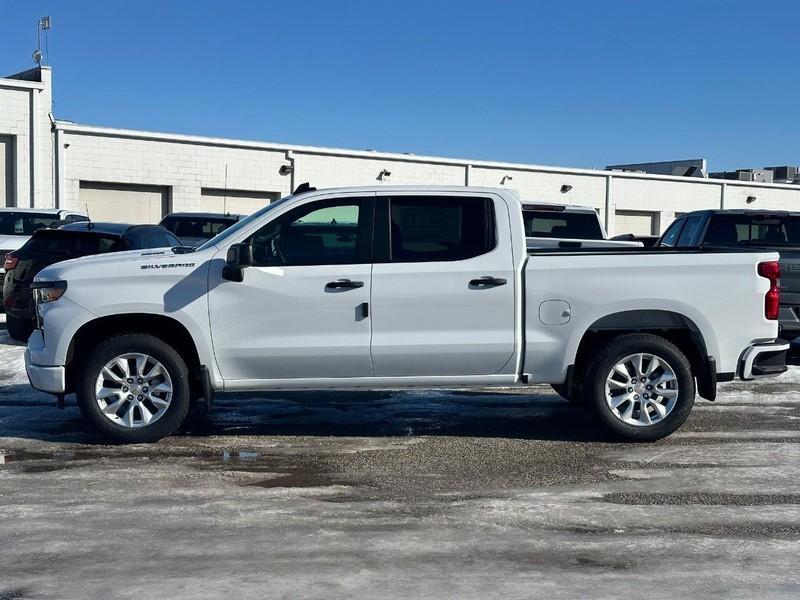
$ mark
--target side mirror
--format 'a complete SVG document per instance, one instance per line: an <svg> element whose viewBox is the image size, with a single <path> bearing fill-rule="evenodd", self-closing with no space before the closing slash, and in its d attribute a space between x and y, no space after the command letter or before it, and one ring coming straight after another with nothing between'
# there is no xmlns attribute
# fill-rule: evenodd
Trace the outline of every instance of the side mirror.
<svg viewBox="0 0 800 600"><path fill-rule="evenodd" d="M223 269L222 275L224 279L236 282L243 282L243 269L253 264L252 245L245 243L239 243L231 246L228 250L226 256L226 265Z"/></svg>
<svg viewBox="0 0 800 600"><path fill-rule="evenodd" d="M237 243L239 244L234 244L228 249L226 257L226 263L231 266L247 267L253 265L252 245L245 243Z"/></svg>

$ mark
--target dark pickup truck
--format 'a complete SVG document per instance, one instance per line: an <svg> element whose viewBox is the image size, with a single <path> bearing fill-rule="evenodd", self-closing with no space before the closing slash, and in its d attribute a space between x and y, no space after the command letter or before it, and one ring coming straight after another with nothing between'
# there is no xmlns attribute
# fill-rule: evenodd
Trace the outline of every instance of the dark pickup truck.
<svg viewBox="0 0 800 600"><path fill-rule="evenodd" d="M780 255L780 307L779 318L781 338L800 344L800 319L800 212L765 210L718 209L696 211L684 214L675 220L659 239L657 246L674 247L727 248L736 247L778 251Z"/></svg>

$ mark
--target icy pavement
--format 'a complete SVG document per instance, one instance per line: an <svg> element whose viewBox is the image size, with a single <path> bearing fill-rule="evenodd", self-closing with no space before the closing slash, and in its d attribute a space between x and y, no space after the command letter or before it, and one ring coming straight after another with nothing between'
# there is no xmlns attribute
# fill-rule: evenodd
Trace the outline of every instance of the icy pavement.
<svg viewBox="0 0 800 600"><path fill-rule="evenodd" d="M800 598L800 484L797 477L800 464L800 368L765 384L726 383L716 404L699 401L689 422L673 437L653 445L612 444L597 434L588 418L541 387L528 392L281 393L258 399L241 396L220 396L209 421L194 423L180 435L150 446L109 446L84 426L70 397L65 410L57 411L51 398L28 388L21 359L22 348L0 332L0 599L57 598L475 598Z"/></svg>

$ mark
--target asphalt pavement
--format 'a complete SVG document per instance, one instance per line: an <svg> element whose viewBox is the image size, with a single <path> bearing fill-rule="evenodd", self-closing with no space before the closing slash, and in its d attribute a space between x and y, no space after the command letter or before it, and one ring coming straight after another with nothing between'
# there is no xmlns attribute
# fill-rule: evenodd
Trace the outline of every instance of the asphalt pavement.
<svg viewBox="0 0 800 600"><path fill-rule="evenodd" d="M153 445L111 446L83 423L70 396L64 410L56 409L52 398L28 388L21 360L22 347L0 331L0 600L44 598L194 598L550 598L800 598L800 485L797 472L800 465L800 367L768 382L724 384L717 402L698 400L691 418L678 433L655 444L621 444L606 439L583 412L559 399L549 389L286 393L219 396L211 416L193 421L179 434Z"/></svg>

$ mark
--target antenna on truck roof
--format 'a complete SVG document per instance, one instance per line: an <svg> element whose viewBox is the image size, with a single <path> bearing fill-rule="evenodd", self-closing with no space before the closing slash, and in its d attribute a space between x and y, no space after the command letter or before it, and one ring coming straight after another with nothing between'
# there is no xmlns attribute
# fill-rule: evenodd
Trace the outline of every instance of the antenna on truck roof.
<svg viewBox="0 0 800 600"><path fill-rule="evenodd" d="M94 225L91 219L91 218L88 207L88 203L85 203L85 205L86 215L88 220L87 229L91 230L92 229L94 228Z"/></svg>
<svg viewBox="0 0 800 600"><path fill-rule="evenodd" d="M310 191L315 191L317 188L310 186L310 182L304 182L297 186L293 193L294 195Z"/></svg>

